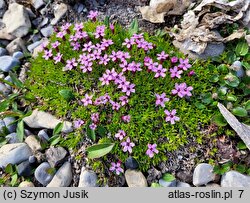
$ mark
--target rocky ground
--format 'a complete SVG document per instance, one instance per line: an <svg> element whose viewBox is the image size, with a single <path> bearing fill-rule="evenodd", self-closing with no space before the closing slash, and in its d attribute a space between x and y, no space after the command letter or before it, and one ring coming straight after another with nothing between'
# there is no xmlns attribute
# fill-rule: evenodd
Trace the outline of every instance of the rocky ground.
<svg viewBox="0 0 250 203"><path fill-rule="evenodd" d="M126 1L120 0L109 1L101 0L97 1L93 0L82 1L40 0L0 0L0 65L1 73L0 78L12 82L9 72L17 66L21 68L19 79L24 82L29 64L23 57L28 53L34 56L44 39L50 36L53 32L53 26L57 26L67 22L77 22L86 20L87 13L91 10L98 10L100 13L100 20L109 15L112 22L118 22L127 28L135 17L137 18L141 29L148 32L153 33L158 29L166 26L172 27L181 20L180 16L172 17L168 17L167 22L162 24L153 24L143 20L138 8L138 6L148 5L148 1L144 0L130 0ZM0 129L7 128L10 134L7 137L8 142L0 148L0 168L6 167L9 163L17 165L17 171L19 176L28 177L32 182L24 181L19 185L23 187L40 186L54 187L69 186L78 187L91 186L105 186L97 183L97 179L100 178L100 174L93 172L86 163L86 159L77 159L78 155L86 153L84 144L76 153L61 147L51 147L45 150L42 147L42 142L48 140L52 134L52 130L61 121L50 114L38 111L33 111L32 115L24 119L26 129L25 134L25 142L19 143L16 131L18 127L14 124L15 118L11 117L6 117L0 121ZM241 174L235 171L231 171L226 173L221 177L213 173L213 166L203 163L196 166L196 162L208 162L211 157L222 162L226 160L240 160L250 164L250 157L246 152L235 149L235 142L228 137L217 139L207 139L208 146L197 145L190 137L189 145L173 153L168 154L168 161L150 169L147 173L143 173L137 170L138 166L137 161L130 157L126 162L126 169L125 176L117 177L113 176L107 181L108 186L150 186L152 182L157 182L164 187L180 187L203 186L211 187L230 186L245 186L250 187L250 177ZM0 83L0 91L4 97L12 93L12 89L8 84ZM65 122L62 132L66 134L73 130L71 122ZM177 179L168 181L162 179L163 173L172 173ZM206 133L211 134L214 129L211 125L208 129L200 129ZM219 149L215 154L211 155L211 150L215 147ZM6 177L6 174L0 169L0 178Z"/></svg>

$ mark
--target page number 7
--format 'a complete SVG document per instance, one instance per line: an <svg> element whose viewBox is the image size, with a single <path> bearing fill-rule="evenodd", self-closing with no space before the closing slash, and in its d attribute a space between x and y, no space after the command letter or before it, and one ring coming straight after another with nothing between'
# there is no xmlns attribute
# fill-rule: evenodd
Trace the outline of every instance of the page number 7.
<svg viewBox="0 0 250 203"><path fill-rule="evenodd" d="M240 193L239 198L241 198L244 191L245 190L238 190Z"/></svg>

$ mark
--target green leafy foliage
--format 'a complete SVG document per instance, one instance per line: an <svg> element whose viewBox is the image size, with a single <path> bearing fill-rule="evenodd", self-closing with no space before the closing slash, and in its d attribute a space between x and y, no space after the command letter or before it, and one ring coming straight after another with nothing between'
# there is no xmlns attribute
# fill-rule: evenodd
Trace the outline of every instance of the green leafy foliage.
<svg viewBox="0 0 250 203"><path fill-rule="evenodd" d="M107 154L113 149L114 145L115 144L109 143L105 144L97 144L92 146L88 148L87 149L88 154L88 158L92 159L99 158Z"/></svg>
<svg viewBox="0 0 250 203"><path fill-rule="evenodd" d="M166 173L165 173L162 178L164 181L169 182L173 182L171 181L175 180L175 178L172 174Z"/></svg>
<svg viewBox="0 0 250 203"><path fill-rule="evenodd" d="M44 60L42 52L36 58L31 60L31 68L25 86L30 92L25 93L32 98L36 97L39 102L34 103L35 107L46 111L50 111L58 117L71 119L73 121L80 119L84 120L86 124L63 139L58 134L51 137L50 143L75 148L88 137L92 142L106 144L103 140L107 138L113 143L112 154L123 162L131 155L122 151L121 142L113 136L120 130L124 130L135 144L132 156L137 159L142 170L146 170L152 165L156 165L161 162L167 160L166 151L174 151L186 144L191 135L198 143L202 142L203 135L199 131L198 126L202 128L210 124L211 118L215 117L215 121L219 127L219 133L226 123L218 114L217 101L224 103L233 102L233 109L246 101L246 95L241 92L247 92L245 78L239 79L233 71L229 70L226 57L223 64L213 64L209 61L189 61L192 66L190 70L194 71L195 75L190 77L186 71L179 80L170 78L169 69L174 66L168 59L161 64L167 69L166 77L155 79L153 74L146 72L145 67L142 66L143 71L134 73L129 72L125 73L126 77L132 83L136 85L136 93L131 95L127 106L121 107L119 111L114 111L111 106L99 107L95 105L84 106L79 103L85 94L92 94L94 100L108 92L113 101L117 101L123 94L119 92L114 84L102 86L99 80L105 70L114 68L120 70L119 64L111 61L106 67L94 61L92 72L84 73L78 67L69 71L62 71L65 63L55 63L51 60ZM126 38L130 38L133 33L138 33L138 22L134 20L128 31L123 29L119 24L115 25L114 34L108 27L109 20L105 19L105 24L107 28L105 32L105 38L111 40L115 43L104 51L108 55L119 50L130 53L132 61L143 63L146 55L158 62L156 55L164 51L171 57L186 58L183 54L178 52L172 45L169 36L159 33L155 37L144 33L144 38L155 45L153 50L145 52L134 47L129 49L122 45ZM181 121L173 125L165 122L164 108L155 107L155 93L161 94L165 92L170 99L166 104L165 109L176 109ZM79 57L79 52L72 50L68 35L64 41L53 35L49 42L61 41L60 50L65 60ZM176 83L184 82L193 87L192 98L181 98L171 95L171 90L173 90ZM90 38L94 44L99 43L99 39L93 38L96 27L102 23L98 22L87 22L84 26L84 31L89 34ZM96 130L89 129L91 114L99 112L100 118ZM145 154L149 143L156 143L159 153L150 158ZM125 115L130 115L132 120L128 123L123 123L120 118ZM106 147L100 154L107 153ZM233 57L239 57L233 52ZM243 55L244 48L243 51L237 51ZM93 157L100 156L94 153Z"/></svg>

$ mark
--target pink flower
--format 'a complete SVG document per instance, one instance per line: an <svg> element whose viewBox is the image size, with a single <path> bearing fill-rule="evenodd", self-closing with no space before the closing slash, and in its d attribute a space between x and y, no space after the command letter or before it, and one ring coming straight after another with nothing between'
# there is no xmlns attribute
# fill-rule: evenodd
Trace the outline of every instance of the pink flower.
<svg viewBox="0 0 250 203"><path fill-rule="evenodd" d="M97 17L98 17L98 11L90 11L88 16L87 17L93 21L95 22Z"/></svg>
<svg viewBox="0 0 250 203"><path fill-rule="evenodd" d="M131 119L131 116L129 115L125 115L121 117L122 121L126 123L129 123Z"/></svg>
<svg viewBox="0 0 250 203"><path fill-rule="evenodd" d="M159 54L157 54L158 57L156 58L160 61L166 60L169 56L169 55L164 52L166 51L163 51Z"/></svg>
<svg viewBox="0 0 250 203"><path fill-rule="evenodd" d="M58 55L54 56L53 60L54 59L56 65L58 62L61 62L63 54L58 53L56 54Z"/></svg>
<svg viewBox="0 0 250 203"><path fill-rule="evenodd" d="M95 130L97 127L97 125L93 123L89 125L89 127L91 130Z"/></svg>
<svg viewBox="0 0 250 203"><path fill-rule="evenodd" d="M132 148L136 145L132 142L131 142L129 137L125 140L127 141L122 142L121 145L122 147L123 145L123 152L127 152L128 151L130 153L132 153Z"/></svg>
<svg viewBox="0 0 250 203"><path fill-rule="evenodd" d="M128 103L128 97L126 96L122 96L118 98L120 99L119 100L121 101L121 105L124 106Z"/></svg>
<svg viewBox="0 0 250 203"><path fill-rule="evenodd" d="M190 86L188 88L186 83L182 83L180 84L176 83L175 85L175 89L172 90L172 94L176 95L176 93L179 97L183 98L181 97L188 96L192 96L191 92L189 92L193 90L193 88L194 87Z"/></svg>
<svg viewBox="0 0 250 203"><path fill-rule="evenodd" d="M110 59L106 53L103 57L100 57L99 65L100 64L101 65L102 64L107 65L110 60Z"/></svg>
<svg viewBox="0 0 250 203"><path fill-rule="evenodd" d="M98 79L102 82L101 85L109 85L111 80L109 75L108 75L104 73L102 77Z"/></svg>
<svg viewBox="0 0 250 203"><path fill-rule="evenodd" d="M176 114L176 110L174 109L171 111L165 110L164 112L167 116L165 119L166 122L170 122L171 124L175 124L175 121L179 121L181 119L179 117L175 116Z"/></svg>
<svg viewBox="0 0 250 203"><path fill-rule="evenodd" d="M70 23L67 23L63 25L62 24L61 29L64 33L65 32L69 31L69 29L71 25Z"/></svg>
<svg viewBox="0 0 250 203"><path fill-rule="evenodd" d="M155 155L153 154L158 154L159 151L156 149L157 145L158 144L148 144L148 146L147 144L148 148L146 152L146 156L147 155L151 158Z"/></svg>
<svg viewBox="0 0 250 203"><path fill-rule="evenodd" d="M47 60L53 56L52 51L53 50L44 50L44 54L43 57L46 61Z"/></svg>
<svg viewBox="0 0 250 203"><path fill-rule="evenodd" d="M71 70L78 65L75 58L70 59L72 60L67 60L67 62L65 63L67 63L65 67L64 66L64 71L69 70Z"/></svg>
<svg viewBox="0 0 250 203"><path fill-rule="evenodd" d="M91 121L92 119L93 123L98 123L99 121L99 113L93 113L91 116Z"/></svg>
<svg viewBox="0 0 250 203"><path fill-rule="evenodd" d="M67 34L66 31L60 31L62 32L58 32L56 36L57 37L63 39L65 39L65 35Z"/></svg>
<svg viewBox="0 0 250 203"><path fill-rule="evenodd" d="M155 93L156 99L156 106L160 106L165 107L165 102L168 102L169 100L169 98L167 98L165 93L160 94L162 95L156 94Z"/></svg>
<svg viewBox="0 0 250 203"><path fill-rule="evenodd" d="M112 33L114 34L115 27L114 24L110 23L109 27Z"/></svg>
<svg viewBox="0 0 250 203"><path fill-rule="evenodd" d="M127 96L130 96L131 93L135 93L135 85L133 84L128 84L124 86L123 87L122 92L126 93Z"/></svg>
<svg viewBox="0 0 250 203"><path fill-rule="evenodd" d="M118 111L120 109L121 105L119 103L112 101L110 101L111 105L112 105L112 109Z"/></svg>
<svg viewBox="0 0 250 203"><path fill-rule="evenodd" d="M178 57L175 56L171 58L171 63L177 63L178 61Z"/></svg>
<svg viewBox="0 0 250 203"><path fill-rule="evenodd" d="M130 39L126 38L124 42L123 41L122 45L127 47L129 50L135 43L134 39Z"/></svg>
<svg viewBox="0 0 250 203"><path fill-rule="evenodd" d="M173 67L175 68L170 68L171 78L176 78L174 77L181 78L181 74L184 72L182 70L178 70L178 67L176 66Z"/></svg>
<svg viewBox="0 0 250 203"><path fill-rule="evenodd" d="M88 94L85 94L85 97L80 101L82 102L84 106L89 106L87 105L92 104L92 99L93 95L89 96Z"/></svg>
<svg viewBox="0 0 250 203"><path fill-rule="evenodd" d="M80 48L80 44L77 42L71 42L71 46L74 48L72 49L78 51Z"/></svg>
<svg viewBox="0 0 250 203"><path fill-rule="evenodd" d="M85 121L84 121L80 119L79 119L75 121L74 122L74 128L76 128L76 129L81 127L81 126L85 124Z"/></svg>
<svg viewBox="0 0 250 203"><path fill-rule="evenodd" d="M180 60L179 58L180 64L177 66L183 70L186 70L190 68L192 66L189 64L189 60L188 59L184 59L180 58Z"/></svg>
<svg viewBox="0 0 250 203"><path fill-rule="evenodd" d="M83 23L79 23L79 24L76 23L74 27L74 30L78 31L76 32L82 31L83 27L84 29Z"/></svg>
<svg viewBox="0 0 250 203"><path fill-rule="evenodd" d="M112 172L114 172L118 175L121 173L125 172L124 171L121 167L121 163L120 162L116 163L112 162L111 165L110 169L108 169Z"/></svg>
<svg viewBox="0 0 250 203"><path fill-rule="evenodd" d="M82 51L86 51L91 52L93 48L94 50L95 46L93 45L91 41L88 43L86 43L83 45L84 49L83 47Z"/></svg>
<svg viewBox="0 0 250 203"><path fill-rule="evenodd" d="M95 31L94 35L96 39L104 37L105 33L105 26L103 25L101 26L97 26L96 29L96 33Z"/></svg>
<svg viewBox="0 0 250 203"><path fill-rule="evenodd" d="M55 41L55 42L51 44L52 48L56 49L61 43L57 41Z"/></svg>
<svg viewBox="0 0 250 203"><path fill-rule="evenodd" d="M194 74L195 76L195 71L193 70L191 70L188 74L189 77L193 76Z"/></svg>
<svg viewBox="0 0 250 203"><path fill-rule="evenodd" d="M163 79L166 75L166 73L164 72L168 71L164 68L163 68L161 64L159 64L158 67L157 67L151 70L156 73L154 77L156 78L161 77L163 77Z"/></svg>
<svg viewBox="0 0 250 203"><path fill-rule="evenodd" d="M114 134L116 135L114 136L120 140L122 140L126 135L125 131L121 130L119 130L118 133Z"/></svg>

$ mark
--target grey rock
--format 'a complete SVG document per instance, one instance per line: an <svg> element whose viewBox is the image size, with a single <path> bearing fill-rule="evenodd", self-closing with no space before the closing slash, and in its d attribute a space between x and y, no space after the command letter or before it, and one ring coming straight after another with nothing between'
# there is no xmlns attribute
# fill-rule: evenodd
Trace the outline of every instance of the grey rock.
<svg viewBox="0 0 250 203"><path fill-rule="evenodd" d="M10 76L9 75L5 77L4 80L5 80L12 83L13 82Z"/></svg>
<svg viewBox="0 0 250 203"><path fill-rule="evenodd" d="M250 148L250 126L244 124L239 122L237 118L230 112L229 112L223 104L219 103L217 105L221 113L228 123L235 131L246 145L248 148L249 150Z"/></svg>
<svg viewBox="0 0 250 203"><path fill-rule="evenodd" d="M18 139L17 134L18 133L13 132L15 133L12 133L6 136L5 138L7 139L8 143L9 144L20 143L22 142Z"/></svg>
<svg viewBox="0 0 250 203"><path fill-rule="evenodd" d="M32 53L35 48L42 44L43 41L41 40L36 42L35 42L29 45L27 48L29 51L30 52Z"/></svg>
<svg viewBox="0 0 250 203"><path fill-rule="evenodd" d="M43 141L49 141L50 138L49 137L46 130L40 130L38 133L38 137Z"/></svg>
<svg viewBox="0 0 250 203"><path fill-rule="evenodd" d="M236 71L236 73L237 77L238 77L242 78L245 74L245 72L240 61L234 61L233 63L229 68L232 70Z"/></svg>
<svg viewBox="0 0 250 203"><path fill-rule="evenodd" d="M12 55L14 54L12 53L19 51L26 52L27 50L25 46L25 45L24 41L20 38L17 38L15 39L8 44L6 48L11 56Z"/></svg>
<svg viewBox="0 0 250 203"><path fill-rule="evenodd" d="M125 177L128 187L146 187L148 186L147 181L145 177L142 173L141 171L133 170L128 169L128 170L125 171Z"/></svg>
<svg viewBox="0 0 250 203"><path fill-rule="evenodd" d="M13 53L13 57L19 60L23 58L24 56L24 54L20 51L15 52Z"/></svg>
<svg viewBox="0 0 250 203"><path fill-rule="evenodd" d="M42 0L32 0L32 4L34 8L38 10L40 8L45 5L45 2Z"/></svg>
<svg viewBox="0 0 250 203"><path fill-rule="evenodd" d="M76 5L75 3L74 10L79 14L83 11L84 7L85 6L81 3L77 3Z"/></svg>
<svg viewBox="0 0 250 203"><path fill-rule="evenodd" d="M34 151L41 151L42 149L42 147L40 143L34 135L32 135L28 136L25 140L25 144L26 142L27 144L32 150L32 151L36 152Z"/></svg>
<svg viewBox="0 0 250 203"><path fill-rule="evenodd" d="M218 184L214 183L210 183L205 186L207 187L222 187Z"/></svg>
<svg viewBox="0 0 250 203"><path fill-rule="evenodd" d="M39 27L40 23L43 21L43 17L40 16L38 17L33 20L32 19L32 23L35 27Z"/></svg>
<svg viewBox="0 0 250 203"><path fill-rule="evenodd" d="M175 46L181 50L179 51L181 51L189 57L193 59L195 59L199 58L204 59L216 57L220 55L224 52L225 48L225 45L222 43L217 44L213 43L208 43L208 44L205 50L202 54L198 54L194 52L192 52L186 49L187 46L188 48L188 44L183 44L176 40L173 41L174 46Z"/></svg>
<svg viewBox="0 0 250 203"><path fill-rule="evenodd" d="M32 154L31 150L26 143L17 143L15 144L9 144L5 145L0 148L0 167L5 167L9 164L18 164L26 160L28 160L29 156L33 155Z"/></svg>
<svg viewBox="0 0 250 203"><path fill-rule="evenodd" d="M32 168L28 160L26 161L25 161L17 165L17 171L19 176L23 176L28 177L32 174Z"/></svg>
<svg viewBox="0 0 250 203"><path fill-rule="evenodd" d="M13 4L10 4L8 9L5 13L3 17L3 22L6 26L6 32L17 37L22 37L28 34L29 31L31 27L31 23L27 11L24 6L21 5L16 3L11 3ZM18 19L17 17L18 15Z"/></svg>
<svg viewBox="0 0 250 203"><path fill-rule="evenodd" d="M161 180L160 178L159 183L162 187L176 187L177 185L177 181L176 180L170 181L172 182L167 182L162 179Z"/></svg>
<svg viewBox="0 0 250 203"><path fill-rule="evenodd" d="M47 160L53 168L57 166L58 164L62 163L67 154L67 151L62 147L51 147L45 152Z"/></svg>
<svg viewBox="0 0 250 203"><path fill-rule="evenodd" d="M54 173L53 175L52 172L51 167L48 162L44 162L40 164L36 169L34 175L35 175L35 179L39 182L44 186L47 186L53 178L54 177Z"/></svg>
<svg viewBox="0 0 250 203"><path fill-rule="evenodd" d="M202 163L197 165L194 171L193 178L193 184L196 186L206 185L208 183L215 180L216 179L216 175L213 172L213 166L209 165L211 164Z"/></svg>
<svg viewBox="0 0 250 203"><path fill-rule="evenodd" d="M1 56L0 58L1 64L0 69L4 72L8 72L14 68L15 66L19 66L20 63L19 60L16 59L10 56Z"/></svg>
<svg viewBox="0 0 250 203"><path fill-rule="evenodd" d="M41 40L42 38L41 34L39 33L36 34L32 36L31 36L30 40L31 39L33 43L34 43Z"/></svg>
<svg viewBox="0 0 250 203"><path fill-rule="evenodd" d="M250 176L247 176L240 173L236 171L229 171L222 176L221 181L221 187L250 187Z"/></svg>
<svg viewBox="0 0 250 203"><path fill-rule="evenodd" d="M5 125L10 133L12 133L16 131L16 125L17 127L16 123L13 122L15 122L15 118L13 117L5 117L3 120L5 124Z"/></svg>
<svg viewBox="0 0 250 203"><path fill-rule="evenodd" d="M70 184L72 180L72 168L70 163L68 162L67 162L63 164L56 173L51 181L47 186L48 187L68 187Z"/></svg>
<svg viewBox="0 0 250 203"><path fill-rule="evenodd" d="M137 169L139 166L138 162L132 157L129 157L125 162L126 169Z"/></svg>
<svg viewBox="0 0 250 203"><path fill-rule="evenodd" d="M0 0L0 18L2 18L7 8L6 4L4 0Z"/></svg>
<svg viewBox="0 0 250 203"><path fill-rule="evenodd" d="M67 12L68 11L68 7L67 4L61 3L59 4L57 4L54 9L54 14L55 18L53 20L52 18L51 25L56 25L60 20Z"/></svg>
<svg viewBox="0 0 250 203"><path fill-rule="evenodd" d="M6 127L4 122L1 118L0 121L0 132L3 133L3 131L4 133L3 128Z"/></svg>
<svg viewBox="0 0 250 203"><path fill-rule="evenodd" d="M34 128L39 128L54 129L57 125L57 124L61 122L61 121L57 119L53 116L51 114L35 109L30 116L26 117L23 119L24 121L29 127ZM68 133L73 131L72 123L68 122L69 121L64 121L63 123L63 127L62 132Z"/></svg>
<svg viewBox="0 0 250 203"><path fill-rule="evenodd" d="M7 32L7 28L6 27L2 29L0 29L0 39L4 39L1 41L1 44L4 44L5 46L10 42L8 41L3 41L6 40L11 40L15 39L15 36Z"/></svg>
<svg viewBox="0 0 250 203"><path fill-rule="evenodd" d="M44 7L46 8L41 9L40 11L41 15L46 15L48 12L48 8Z"/></svg>
<svg viewBox="0 0 250 203"><path fill-rule="evenodd" d="M35 187L33 183L28 181L24 181L20 183L18 187Z"/></svg>
<svg viewBox="0 0 250 203"><path fill-rule="evenodd" d="M52 26L50 25L46 27L41 29L41 32L44 37L48 37L51 36L54 30Z"/></svg>
<svg viewBox="0 0 250 203"><path fill-rule="evenodd" d="M7 54L7 50L1 47L0 48L0 56L6 55ZM2 0L0 0L0 1L1 1Z"/></svg>
<svg viewBox="0 0 250 203"><path fill-rule="evenodd" d="M86 168L84 167L82 167L80 177L79 183L78 187L97 187L97 177L96 173L95 173L91 171L86 170Z"/></svg>
<svg viewBox="0 0 250 203"><path fill-rule="evenodd" d="M28 16L32 19L36 18L36 16L32 10L30 8L26 7L25 6L25 10L27 11Z"/></svg>
<svg viewBox="0 0 250 203"><path fill-rule="evenodd" d="M191 187L191 185L187 183L183 182L179 182L178 180L176 187Z"/></svg>
<svg viewBox="0 0 250 203"><path fill-rule="evenodd" d="M0 83L0 94L1 92L4 96L8 96L11 92L11 87L6 85L2 83Z"/></svg>
<svg viewBox="0 0 250 203"><path fill-rule="evenodd" d="M36 163L37 160L35 156L33 155L31 156L30 156L28 160L30 164L32 164Z"/></svg>
<svg viewBox="0 0 250 203"><path fill-rule="evenodd" d="M39 27L42 27L46 25L47 23L48 25L49 19L50 18L44 17L40 24L39 23ZM52 31L53 33L53 30Z"/></svg>

